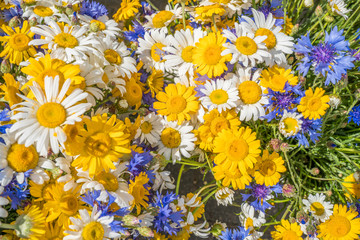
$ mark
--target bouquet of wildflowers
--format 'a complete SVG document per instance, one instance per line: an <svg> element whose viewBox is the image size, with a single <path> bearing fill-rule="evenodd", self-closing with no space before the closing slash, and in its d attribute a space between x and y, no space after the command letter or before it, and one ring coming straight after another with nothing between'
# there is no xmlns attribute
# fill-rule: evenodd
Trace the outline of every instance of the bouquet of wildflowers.
<svg viewBox="0 0 360 240"><path fill-rule="evenodd" d="M115 14L110 17L105 6L92 0L0 0L0 219L1 239L63 239L67 240L136 239L165 239L176 240L199 239L244 240L268 239L283 240L356 240L360 235L360 111L360 27L360 0L170 0L164 10L158 9L151 1L123 0ZM236 208L237 227L230 227L207 214L206 204L214 200L219 205ZM183 187L189 169L204 179L193 192Z"/></svg>

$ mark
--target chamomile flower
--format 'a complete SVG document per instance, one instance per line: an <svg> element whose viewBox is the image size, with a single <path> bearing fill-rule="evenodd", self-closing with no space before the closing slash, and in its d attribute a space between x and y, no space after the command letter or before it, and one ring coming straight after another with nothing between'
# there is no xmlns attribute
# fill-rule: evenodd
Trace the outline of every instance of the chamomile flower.
<svg viewBox="0 0 360 240"><path fill-rule="evenodd" d="M218 206L220 204L226 206L229 204L231 205L234 199L234 194L235 192L227 187L221 187L223 188L219 188L217 192L215 194L215 198L217 202Z"/></svg>
<svg viewBox="0 0 360 240"><path fill-rule="evenodd" d="M332 214L333 212L332 210L333 206L330 202L326 202L325 200L326 196L323 194L316 193L316 195L314 195L310 194L307 199L302 199L304 206L304 210L307 211L311 212L314 217L322 222L326 221Z"/></svg>
<svg viewBox="0 0 360 240"><path fill-rule="evenodd" d="M331 8L331 11L345 18L346 19L348 18L347 13L351 12L351 10L346 8L346 4L344 0L328 0L329 3Z"/></svg>
<svg viewBox="0 0 360 240"><path fill-rule="evenodd" d="M12 119L18 121L10 128L10 132L15 132L15 137L19 144L23 144L27 147L35 143L37 151L42 155L46 156L49 145L54 153L59 153L59 144L62 145L66 140L66 135L62 127L67 124L73 124L82 120L80 116L90 107L90 103L78 103L87 97L88 94L79 89L75 89L69 96L64 97L70 86L70 79L66 80L59 92L59 78L57 75L54 79L51 77L45 77L45 94L39 85L35 81L30 88L37 101L32 100L22 95L20 97L26 102L18 103L24 107L16 108L16 114L12 116Z"/></svg>
<svg viewBox="0 0 360 240"><path fill-rule="evenodd" d="M220 113L225 110L233 108L237 106L237 101L239 100L238 91L233 85L232 81L226 80L218 80L216 81L209 81L204 84L204 86L199 90L205 95L199 99L204 107L210 111L216 108Z"/></svg>
<svg viewBox="0 0 360 240"><path fill-rule="evenodd" d="M190 152L194 150L195 146L194 142L196 139L195 135L192 133L193 127L187 123L183 123L182 125L179 125L175 122L164 122L164 127L161 132L160 139L158 147L159 151L158 153L163 155L167 160L171 159L174 163L181 160L181 156L188 158L191 156Z"/></svg>
<svg viewBox="0 0 360 240"><path fill-rule="evenodd" d="M295 112L292 113L288 112L285 110L283 115L279 123L279 131L286 137L290 137L294 136L301 130L301 126L303 121L300 119L303 117L302 114L299 114Z"/></svg>
<svg viewBox="0 0 360 240"><path fill-rule="evenodd" d="M6 209L5 209L1 206L4 206L8 204L9 204L9 200L8 199L4 197L0 197L0 216L1 218L5 218L8 217L8 213ZM3 193L4 189L4 187L2 186L0 186L0 196Z"/></svg>
<svg viewBox="0 0 360 240"><path fill-rule="evenodd" d="M59 12L51 1L36 1L35 4L31 5L25 5L25 10L22 16L28 19L36 19L37 23L41 24L46 23L46 24L55 16L60 16Z"/></svg>
<svg viewBox="0 0 360 240"><path fill-rule="evenodd" d="M264 58L268 58L271 56L266 47L264 41L267 37L262 35L257 36L252 32L246 32L243 28L241 24L235 23L235 32L228 30L224 30L223 36L230 40L223 45L227 48L222 52L222 55L232 54L232 58L230 63L233 64L240 62L246 67L250 66L254 67L258 63L264 62Z"/></svg>
<svg viewBox="0 0 360 240"><path fill-rule="evenodd" d="M267 38L263 41L272 57L265 59L266 64L269 65L286 63L285 54L291 54L293 51L293 38L288 36L281 32L281 28L275 25L275 19L271 13L265 19L265 15L261 12L251 9L254 17L254 21L250 18L246 16L242 16L246 21L242 23L244 30L248 32L253 32L255 36L267 36Z"/></svg>
<svg viewBox="0 0 360 240"><path fill-rule="evenodd" d="M91 33L89 34L93 34L100 37L109 37L113 39L115 39L118 34L119 36L120 29L117 24L114 20L110 19L105 15L102 16L96 19L93 19L92 17L85 15L79 15L79 18L82 22L82 26L86 26L90 29Z"/></svg>
<svg viewBox="0 0 360 240"><path fill-rule="evenodd" d="M177 5L175 5L173 9L170 9L170 5L166 5L165 10L160 11L156 12L151 15L147 15L144 17L148 20L144 25L144 27L150 28L152 29L157 28L161 28L166 27L174 21L174 20L182 17L182 11L181 7L178 3Z"/></svg>
<svg viewBox="0 0 360 240"><path fill-rule="evenodd" d="M141 124L136 133L135 138L140 138L140 143L144 142L145 141L151 144L152 146L157 145L160 139L161 129L162 131L163 126L161 121L162 119L161 117L152 112L144 117L141 121Z"/></svg>
<svg viewBox="0 0 360 240"><path fill-rule="evenodd" d="M240 219L241 224L243 225L245 229L250 231L250 233L252 233L250 237L246 238L246 239L250 240L254 240L260 238L263 234L263 233L255 231L255 228L260 228L265 222L266 224L265 213L261 211L259 211L255 212L255 208L247 203L248 202L244 202L241 206L241 213L239 217Z"/></svg>

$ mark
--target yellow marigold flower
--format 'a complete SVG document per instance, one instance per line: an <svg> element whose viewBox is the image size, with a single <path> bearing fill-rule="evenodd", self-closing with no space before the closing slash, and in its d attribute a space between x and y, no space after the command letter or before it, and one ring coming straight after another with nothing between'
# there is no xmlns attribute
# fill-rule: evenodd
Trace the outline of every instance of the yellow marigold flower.
<svg viewBox="0 0 360 240"><path fill-rule="evenodd" d="M19 87L20 89L20 83L16 81L12 75L8 73L5 73L3 76L4 81L5 79L5 84L0 85L0 91L1 89L0 96L1 97L3 97L5 101L7 101L8 102L10 107L14 105L15 104L22 102L22 99L16 94L20 94Z"/></svg>
<svg viewBox="0 0 360 240"><path fill-rule="evenodd" d="M14 5L7 3L3 0L0 0L0 10L3 10L8 9L14 7Z"/></svg>
<svg viewBox="0 0 360 240"><path fill-rule="evenodd" d="M269 88L274 91L285 92L284 88L286 83L288 82L289 84L293 86L297 84L298 82L298 77L291 74L291 69L286 70L285 68L280 67L276 65L273 66L273 67L266 69L262 71L260 81L260 85L266 88ZM267 93L267 90L265 90L265 93Z"/></svg>
<svg viewBox="0 0 360 240"><path fill-rule="evenodd" d="M212 169L214 173L214 177L217 181L222 180L222 184L224 187L228 187L231 183L231 185L234 190L241 189L239 190L245 189L246 185L249 185L251 181L251 176L247 173L241 173L237 168L233 171L231 171L227 168L221 165L217 165Z"/></svg>
<svg viewBox="0 0 360 240"><path fill-rule="evenodd" d="M140 175L136 176L134 180L130 180L129 189L129 194L131 194L134 198L133 207L136 207L137 213L139 215L141 211L141 207L148 208L148 204L149 203L145 202L149 200L148 196L150 195L149 191L150 187L146 188L147 187L143 186L149 182L149 178L147 176L143 171Z"/></svg>
<svg viewBox="0 0 360 240"><path fill-rule="evenodd" d="M351 174L344 179L342 184L343 186L346 190L346 194L350 199L350 195L355 198L358 199L360 198L360 183L359 181L355 179L354 173L352 174Z"/></svg>
<svg viewBox="0 0 360 240"><path fill-rule="evenodd" d="M139 127L140 127L141 121L140 115L139 114L133 123L127 116L124 121L124 122L126 126L125 133L125 134L129 134L129 139L134 139L134 138Z"/></svg>
<svg viewBox="0 0 360 240"><path fill-rule="evenodd" d="M283 30L282 28L282 32L283 32L288 35L290 35L292 32L292 30L294 26L292 22L292 19L287 17L286 16L286 20L285 22L282 26ZM284 18L279 18L282 19Z"/></svg>
<svg viewBox="0 0 360 240"><path fill-rule="evenodd" d="M287 220L281 220L281 224L280 225L276 225L275 228L276 231L272 231L271 233L272 239L277 240L285 240L283 239L292 240L302 240L303 238L301 237L303 233L301 230L300 226L296 223L291 223Z"/></svg>
<svg viewBox="0 0 360 240"><path fill-rule="evenodd" d="M152 97L154 98L156 94L163 90L162 89L164 85L164 75L162 71L161 70L157 70L154 68L152 68L152 72L150 76L148 77L146 82L149 88L145 93L151 92Z"/></svg>
<svg viewBox="0 0 360 240"><path fill-rule="evenodd" d="M247 168L253 168L257 160L256 159L260 154L260 140L256 140L256 133L251 131L251 129L247 127L241 127L238 131L234 131L230 129L224 130L215 138L214 143L215 148L214 148L213 152L219 154L215 157L214 161L217 165L221 165L225 169L229 169L230 172L234 172L238 169L243 175L247 174Z"/></svg>
<svg viewBox="0 0 360 240"><path fill-rule="evenodd" d="M139 0L123 0L121 3L120 7L117 12L113 15L113 17L116 22L123 21L127 20L135 16L136 12L137 14L139 10L137 9L141 7Z"/></svg>
<svg viewBox="0 0 360 240"><path fill-rule="evenodd" d="M324 240L338 240L342 239L351 240L359 239L360 229L360 218L356 218L358 214L357 212L350 209L348 210L346 205L341 205L335 204L334 207L332 216L330 216L330 219L323 223L318 226L319 230L319 234L318 237Z"/></svg>
<svg viewBox="0 0 360 240"><path fill-rule="evenodd" d="M130 107L136 106L134 107L137 109L141 106L141 102L143 95L144 90L145 92L144 85L144 84L140 82L138 78L135 75L125 82L127 83L126 84L125 87L126 91L123 97L126 99L129 106Z"/></svg>
<svg viewBox="0 0 360 240"><path fill-rule="evenodd" d="M225 14L226 11L225 10L220 4L212 4L212 5L196 7L195 10L195 12L198 16L195 18L204 21L212 21L212 16L215 15L221 16Z"/></svg>
<svg viewBox="0 0 360 240"><path fill-rule="evenodd" d="M0 28L8 35L6 36L0 36L0 41L4 46L4 50L0 53L0 57L5 57L5 59L9 59L10 63L19 65L23 61L25 61L31 57L32 57L37 53L35 47L28 44L33 39L34 33L30 32L30 26L27 21L24 21L22 28L16 27L13 30L11 27L4 25Z"/></svg>
<svg viewBox="0 0 360 240"><path fill-rule="evenodd" d="M187 225L183 227L180 231L173 235L172 235L168 237L172 240L188 240L190 237L190 227L191 226Z"/></svg>
<svg viewBox="0 0 360 240"><path fill-rule="evenodd" d="M201 197L197 196L195 200L195 202L202 203L199 207L191 207L187 209L189 210L187 211L192 212L194 218L194 222L195 222L202 217L202 216L205 211L204 207L205 207L204 203L201 202ZM191 192L187 194L186 197L188 200L192 199L194 197L194 193L191 193Z"/></svg>
<svg viewBox="0 0 360 240"><path fill-rule="evenodd" d="M17 229L16 234L23 239L37 240L44 239L45 231L45 217L41 210L40 210L38 206L34 205L29 205L23 210L25 211L19 210L18 212L20 216L16 219L15 225L17 225Z"/></svg>
<svg viewBox="0 0 360 240"><path fill-rule="evenodd" d="M154 103L154 108L158 110L157 113L161 115L167 116L167 121L178 121L179 126L184 120L190 120L190 114L195 114L199 107L199 103L195 96L196 92L194 91L194 87L187 87L179 83L175 84L170 84L165 88L165 92L159 92L156 96L157 102Z"/></svg>
<svg viewBox="0 0 360 240"><path fill-rule="evenodd" d="M193 62L197 68L197 72L202 75L206 75L210 78L219 76L224 73L228 69L225 63L231 60L231 54L228 54L222 57L221 52L226 48L222 45L226 42L226 38L222 36L220 32L211 32L206 36L202 38L196 43L196 47L193 51Z"/></svg>
<svg viewBox="0 0 360 240"><path fill-rule="evenodd" d="M73 156L78 152L78 148L77 148L81 142L81 138L79 135L80 129L83 127L84 123L82 122L76 122L75 124L69 125L65 125L63 129L67 137L67 138L64 144L66 153Z"/></svg>
<svg viewBox="0 0 360 240"><path fill-rule="evenodd" d="M324 89L320 88L317 87L314 92L310 87L309 89L305 91L305 96L301 99L300 104L297 108L299 112L303 114L304 118L307 118L313 120L319 119L324 115L326 111L329 107L328 103L330 99L328 95L324 95L325 91Z"/></svg>

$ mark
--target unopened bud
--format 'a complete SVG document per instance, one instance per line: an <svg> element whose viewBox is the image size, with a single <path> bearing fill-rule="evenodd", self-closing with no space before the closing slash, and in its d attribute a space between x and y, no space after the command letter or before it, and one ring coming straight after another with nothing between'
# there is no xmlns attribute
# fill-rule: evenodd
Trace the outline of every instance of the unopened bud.
<svg viewBox="0 0 360 240"><path fill-rule="evenodd" d="M62 169L56 167L56 168L51 169L50 171L54 179L56 179L62 175L63 171L64 170L60 170Z"/></svg>
<svg viewBox="0 0 360 240"><path fill-rule="evenodd" d="M296 219L294 217L290 217L289 220L289 222L293 224L296 223Z"/></svg>
<svg viewBox="0 0 360 240"><path fill-rule="evenodd" d="M138 43L137 42L133 42L131 45L131 50L136 51L138 48Z"/></svg>
<svg viewBox="0 0 360 240"><path fill-rule="evenodd" d="M329 106L335 109L339 106L341 102L341 98L339 96L335 95L330 95L330 99L328 104L331 105Z"/></svg>
<svg viewBox="0 0 360 240"><path fill-rule="evenodd" d="M292 29L291 34L291 35L295 35L299 30L299 24L295 24Z"/></svg>
<svg viewBox="0 0 360 240"><path fill-rule="evenodd" d="M299 80L301 85L305 85L306 81L306 78L303 76L299 76Z"/></svg>
<svg viewBox="0 0 360 240"><path fill-rule="evenodd" d="M315 167L316 168L312 168L310 173L314 176L317 176L320 172L319 168Z"/></svg>
<svg viewBox="0 0 360 240"><path fill-rule="evenodd" d="M271 139L269 143L269 144L273 150L277 152L280 151L281 140L277 139Z"/></svg>
<svg viewBox="0 0 360 240"><path fill-rule="evenodd" d="M301 53L295 53L295 58L298 60L302 60L304 57L305 56Z"/></svg>
<svg viewBox="0 0 360 240"><path fill-rule="evenodd" d="M311 236L315 236L317 230L315 226L311 224L309 224L306 228L307 235Z"/></svg>
<svg viewBox="0 0 360 240"><path fill-rule="evenodd" d="M137 228L136 229L140 234L141 235L145 237L154 237L154 232L148 227L144 227L146 226Z"/></svg>
<svg viewBox="0 0 360 240"><path fill-rule="evenodd" d="M139 224L140 222L140 220L136 217L132 215L125 215L122 220L123 221L125 225L134 226Z"/></svg>
<svg viewBox="0 0 360 240"><path fill-rule="evenodd" d="M216 237L220 236L222 232L226 230L225 226L226 225L218 222L216 222L212 227L210 231L210 232Z"/></svg>
<svg viewBox="0 0 360 240"><path fill-rule="evenodd" d="M336 144L332 141L328 141L327 143L327 147L330 149L334 149L336 146Z"/></svg>
<svg viewBox="0 0 360 240"><path fill-rule="evenodd" d="M65 12L68 16L71 16L74 12L75 11L71 8L73 7L68 7L70 6L66 7Z"/></svg>
<svg viewBox="0 0 360 240"><path fill-rule="evenodd" d="M297 213L296 216L297 221L302 224L306 224L308 222L309 218L307 214L303 211L301 211Z"/></svg>
<svg viewBox="0 0 360 240"><path fill-rule="evenodd" d="M322 16L323 14L323 10L321 6L320 5L316 7L315 11L315 15L318 17Z"/></svg>
<svg viewBox="0 0 360 240"><path fill-rule="evenodd" d="M294 197L296 192L296 190L294 186L290 184L284 184L282 189L283 193L284 196L288 198Z"/></svg>
<svg viewBox="0 0 360 240"><path fill-rule="evenodd" d="M285 143L281 143L280 148L282 152L287 152L289 149L289 144L284 142Z"/></svg>
<svg viewBox="0 0 360 240"><path fill-rule="evenodd" d="M21 21L20 20L17 16L13 16L15 17L11 18L11 20L10 20L8 25L13 28L14 28L20 25Z"/></svg>
<svg viewBox="0 0 360 240"><path fill-rule="evenodd" d="M128 105L127 100L123 99L119 101L119 106L122 108L128 108Z"/></svg>
<svg viewBox="0 0 360 240"><path fill-rule="evenodd" d="M6 59L4 59L1 63L1 64L0 68L2 73L10 73L11 70L11 66L8 60Z"/></svg>
<svg viewBox="0 0 360 240"><path fill-rule="evenodd" d="M71 24L74 25L78 25L79 24L79 20L77 16L72 15L71 20Z"/></svg>
<svg viewBox="0 0 360 240"><path fill-rule="evenodd" d="M360 182L360 172L358 171L356 171L353 176L356 182Z"/></svg>
<svg viewBox="0 0 360 240"><path fill-rule="evenodd" d="M333 22L334 21L334 17L329 15L325 16L324 20L329 23Z"/></svg>
<svg viewBox="0 0 360 240"><path fill-rule="evenodd" d="M313 0L305 0L304 2L304 6L308 8L312 7L314 4Z"/></svg>
<svg viewBox="0 0 360 240"><path fill-rule="evenodd" d="M31 17L33 18L29 19L29 25L32 27L37 25L37 19L35 17Z"/></svg>
<svg viewBox="0 0 360 240"><path fill-rule="evenodd" d="M332 191L330 190L329 189L326 193L327 196L330 197L332 196Z"/></svg>

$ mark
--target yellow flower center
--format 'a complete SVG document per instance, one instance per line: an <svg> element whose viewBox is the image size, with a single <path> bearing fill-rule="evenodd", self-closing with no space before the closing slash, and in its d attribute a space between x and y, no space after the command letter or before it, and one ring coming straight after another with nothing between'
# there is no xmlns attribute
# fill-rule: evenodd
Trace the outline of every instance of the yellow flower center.
<svg viewBox="0 0 360 240"><path fill-rule="evenodd" d="M113 64L121 64L122 60L121 56L114 50L112 49L106 49L104 53L105 59L109 62Z"/></svg>
<svg viewBox="0 0 360 240"><path fill-rule="evenodd" d="M63 48L73 48L77 46L78 46L78 41L75 37L68 33L60 33L54 37L54 42L58 44L58 46L62 47Z"/></svg>
<svg viewBox="0 0 360 240"><path fill-rule="evenodd" d="M299 237L296 233L295 231L291 230L286 230L282 235L282 239L291 240L298 240L299 238Z"/></svg>
<svg viewBox="0 0 360 240"><path fill-rule="evenodd" d="M109 82L109 78L107 74L105 72L102 77L102 81L106 84Z"/></svg>
<svg viewBox="0 0 360 240"><path fill-rule="evenodd" d="M103 157L107 155L111 148L111 139L109 135L105 133L99 132L91 136L87 137L86 141L85 139L85 144L86 152L93 156L99 157Z"/></svg>
<svg viewBox="0 0 360 240"><path fill-rule="evenodd" d="M237 49L241 54L246 55L252 55L257 52L257 46L256 42L252 39L248 37L244 36L237 38L235 45Z"/></svg>
<svg viewBox="0 0 360 240"><path fill-rule="evenodd" d="M228 129L230 126L229 121L225 118L221 116L220 116L213 119L210 124L210 129L213 135L216 135L224 129Z"/></svg>
<svg viewBox="0 0 360 240"><path fill-rule="evenodd" d="M316 111L320 109L322 105L321 99L317 97L312 97L308 102L307 106L310 111Z"/></svg>
<svg viewBox="0 0 360 240"><path fill-rule="evenodd" d="M176 148L180 145L181 141L181 136L178 130L176 130L172 128L166 128L162 131L161 136L161 140L165 147L170 148Z"/></svg>
<svg viewBox="0 0 360 240"><path fill-rule="evenodd" d="M72 194L67 194L63 196L62 195L60 202L60 206L61 212L68 216L73 216L78 213L78 208L79 206L77 197Z"/></svg>
<svg viewBox="0 0 360 240"><path fill-rule="evenodd" d="M103 239L105 231L104 230L103 226L98 222L89 222L84 228L81 235L84 240L94 240Z"/></svg>
<svg viewBox="0 0 360 240"><path fill-rule="evenodd" d="M227 193L223 193L217 197L223 200L228 198L229 196L229 194Z"/></svg>
<svg viewBox="0 0 360 240"><path fill-rule="evenodd" d="M248 228L249 230L249 228L254 226L253 223L253 219L249 217L246 219L245 226L246 231Z"/></svg>
<svg viewBox="0 0 360 240"><path fill-rule="evenodd" d="M9 40L9 44L11 48L17 51L24 51L28 49L29 47L28 43L31 41L30 37L23 33L15 33L17 34L13 34Z"/></svg>
<svg viewBox="0 0 360 240"><path fill-rule="evenodd" d="M101 31L106 30L106 26L103 22L93 19L95 20L91 20L90 23L91 27L92 25L92 29L96 29Z"/></svg>
<svg viewBox="0 0 360 240"><path fill-rule="evenodd" d="M283 121L283 122L285 126L284 130L288 133L292 133L290 132L296 133L299 126L298 123L297 119L291 118L285 118Z"/></svg>
<svg viewBox="0 0 360 240"><path fill-rule="evenodd" d="M230 3L231 0L210 0L210 2L217 3L226 4Z"/></svg>
<svg viewBox="0 0 360 240"><path fill-rule="evenodd" d="M154 61L159 62L164 61L166 61L162 59L164 56L164 51L162 50L165 45L161 43L157 43L153 44L153 45L151 49L151 56Z"/></svg>
<svg viewBox="0 0 360 240"><path fill-rule="evenodd" d="M22 144L13 143L15 144L12 144L8 151L7 158L8 164L14 171L19 172L25 172L31 169L33 169L37 166L39 158L39 156L36 150L33 146L28 147L24 147L26 146Z"/></svg>
<svg viewBox="0 0 360 240"><path fill-rule="evenodd" d="M340 11L341 13L341 11L338 6L339 5L335 4L333 6L335 10Z"/></svg>
<svg viewBox="0 0 360 240"><path fill-rule="evenodd" d="M180 113L184 111L187 105L187 102L185 98L181 96L173 96L172 98L171 96L167 102L167 108L170 113L172 113L176 114Z"/></svg>
<svg viewBox="0 0 360 240"><path fill-rule="evenodd" d="M323 205L322 204L318 202L313 202L315 203L312 203L310 207L311 211L313 211L315 215L320 216L324 214L325 210Z"/></svg>
<svg viewBox="0 0 360 240"><path fill-rule="evenodd" d="M276 74L277 75L272 76L270 80L270 88L275 91L282 91L284 88L287 81L287 80L284 76Z"/></svg>
<svg viewBox="0 0 360 240"><path fill-rule="evenodd" d="M170 20L171 20L174 14L172 12L163 10L165 11L161 11L154 16L152 21L155 28L160 28L165 27L165 23Z"/></svg>
<svg viewBox="0 0 360 240"><path fill-rule="evenodd" d="M116 177L111 173L107 173L103 171L95 175L94 179L103 185L106 190L110 192L115 192L117 189L118 191L118 181Z"/></svg>
<svg viewBox="0 0 360 240"><path fill-rule="evenodd" d="M126 95L125 93L126 99L127 101L130 106L133 106L140 102L141 102L142 96L142 90L140 86L135 82L128 82L126 86Z"/></svg>
<svg viewBox="0 0 360 240"><path fill-rule="evenodd" d="M341 238L347 235L351 230L351 222L345 217L337 215L332 217L327 224L327 230L330 235L335 238Z"/></svg>
<svg viewBox="0 0 360 240"><path fill-rule="evenodd" d="M33 11L34 11L35 14L41 17L45 17L52 16L53 14L53 10L52 12L51 8L42 6L36 6Z"/></svg>
<svg viewBox="0 0 360 240"><path fill-rule="evenodd" d="M46 103L40 106L37 111L36 114L37 119L40 125L45 127L48 128L54 128L59 126L65 122L66 118L66 111L64 107L61 104L57 103L49 102L51 103Z"/></svg>
<svg viewBox="0 0 360 240"><path fill-rule="evenodd" d="M238 139L236 140L235 140L229 145L227 150L228 156L230 156L233 161L240 161L245 159L249 152L249 146L247 142L243 139Z"/></svg>
<svg viewBox="0 0 360 240"><path fill-rule="evenodd" d="M260 28L255 32L255 36L267 36L267 38L263 41L268 49L273 49L276 45L277 41L276 37L273 33L273 32L268 29L264 28Z"/></svg>
<svg viewBox="0 0 360 240"><path fill-rule="evenodd" d="M184 61L190 63L193 61L193 51L195 47L193 46L189 46L185 47L182 51L181 56Z"/></svg>
<svg viewBox="0 0 360 240"><path fill-rule="evenodd" d="M142 132L145 134L146 134L150 133L153 128L151 123L147 121L144 121L141 125L140 127Z"/></svg>
<svg viewBox="0 0 360 240"><path fill-rule="evenodd" d="M276 165L273 161L269 160L265 161L261 164L259 171L260 169L260 173L264 176L267 176L268 177L273 175L276 171Z"/></svg>
<svg viewBox="0 0 360 240"><path fill-rule="evenodd" d="M214 65L218 64L222 56L221 55L222 50L221 46L220 46L216 44L212 44L205 50L203 58L204 62L208 65Z"/></svg>
<svg viewBox="0 0 360 240"><path fill-rule="evenodd" d="M228 100L229 99L228 94L225 90L221 89L217 89L217 90L212 91L209 97L210 97L211 102L218 105L226 103Z"/></svg>
<svg viewBox="0 0 360 240"><path fill-rule="evenodd" d="M258 102L261 98L262 92L261 88L256 82L252 81L246 81L242 83L241 83L238 88L239 92L239 96L243 103L246 104L253 104Z"/></svg>

